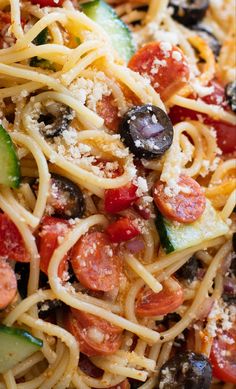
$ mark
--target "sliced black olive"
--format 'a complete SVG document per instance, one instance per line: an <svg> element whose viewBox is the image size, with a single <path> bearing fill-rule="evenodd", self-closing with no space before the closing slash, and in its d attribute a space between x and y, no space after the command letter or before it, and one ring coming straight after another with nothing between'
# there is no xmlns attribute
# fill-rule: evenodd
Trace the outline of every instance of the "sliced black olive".
<svg viewBox="0 0 236 389"><path fill-rule="evenodd" d="M143 385L145 383L134 379L129 378L131 379L129 379L130 389L137 389Z"/></svg>
<svg viewBox="0 0 236 389"><path fill-rule="evenodd" d="M50 193L47 204L52 207L52 214L57 217L60 217L66 219L74 218L78 217L78 218L82 217L85 211L85 202L83 194L80 188L74 183L70 180L66 178L56 174L52 174L51 177Z"/></svg>
<svg viewBox="0 0 236 389"><path fill-rule="evenodd" d="M211 384L212 376L212 370L211 365L207 357L201 354L197 354L192 352L183 352L177 354L168 361L163 365L160 371L159 378L159 385L155 388L170 389L209 389Z"/></svg>
<svg viewBox="0 0 236 389"><path fill-rule="evenodd" d="M62 308L63 304L60 300L56 299L54 300L46 300L43 302L39 302L38 305L38 315L40 319L45 319L57 309L60 308Z"/></svg>
<svg viewBox="0 0 236 389"><path fill-rule="evenodd" d="M219 56L221 45L216 37L212 33L211 31L204 26L200 25L197 25L192 28L192 29L197 32L197 36L198 35L206 41L206 42L211 49L216 59Z"/></svg>
<svg viewBox="0 0 236 389"><path fill-rule="evenodd" d="M147 104L149 105L136 106L129 110L122 119L120 126L120 132L122 140L124 143L137 158L142 158L151 159L162 156L167 151L171 145L173 140L173 126L167 114L161 109L155 106Z"/></svg>
<svg viewBox="0 0 236 389"><path fill-rule="evenodd" d="M55 105L53 106L57 107L57 109L49 111L49 106L47 107L44 106L44 111L39 117L38 121L40 125L40 131L42 135L46 138L52 138L60 135L66 130L67 130L70 123L73 118L72 111L69 107L64 105L60 105L55 103Z"/></svg>
<svg viewBox="0 0 236 389"><path fill-rule="evenodd" d="M30 267L30 263L16 262L15 269L14 269L17 276L17 280L18 290L22 298L26 298L27 296L27 290L29 277ZM39 286L41 288L49 287L48 286L48 278L44 273L40 271Z"/></svg>
<svg viewBox="0 0 236 389"><path fill-rule="evenodd" d="M236 112L236 81L235 81L226 85L225 91L226 99L229 105L234 112Z"/></svg>
<svg viewBox="0 0 236 389"><path fill-rule="evenodd" d="M192 282L197 275L197 271L199 266L199 263L196 257L194 255L175 273L177 277L189 281L187 282Z"/></svg>
<svg viewBox="0 0 236 389"><path fill-rule="evenodd" d="M169 7L170 5L173 9L173 18L182 24L186 26L190 26L196 24L202 20L205 15L207 10L209 6L209 0L170 0L169 3Z"/></svg>
<svg viewBox="0 0 236 389"><path fill-rule="evenodd" d="M103 376L104 372L103 370L94 365L90 359L85 355L81 353L80 352L79 366L82 371L87 375L93 378L99 378Z"/></svg>

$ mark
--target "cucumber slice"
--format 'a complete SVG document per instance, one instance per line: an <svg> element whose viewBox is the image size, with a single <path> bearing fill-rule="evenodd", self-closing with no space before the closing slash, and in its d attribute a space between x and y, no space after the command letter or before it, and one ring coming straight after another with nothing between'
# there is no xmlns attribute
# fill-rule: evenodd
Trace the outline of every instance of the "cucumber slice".
<svg viewBox="0 0 236 389"><path fill-rule="evenodd" d="M81 5L82 11L90 18L104 28L104 29L110 37L114 48L116 49L121 58L128 62L131 57L135 51L135 47L133 39L131 33L129 29L123 21L119 19L113 8L101 0L94 0L94 1L82 4Z"/></svg>
<svg viewBox="0 0 236 389"><path fill-rule="evenodd" d="M0 183L10 187L15 188L19 187L20 181L20 166L19 161L17 156L10 136L6 130L0 124L0 162L1 170L0 179Z"/></svg>
<svg viewBox="0 0 236 389"><path fill-rule="evenodd" d="M209 200L207 200L205 210L201 217L196 221L192 223L186 224L175 223L165 218L158 212L156 220L156 226L159 233L161 244L164 249L168 253L175 251L179 251L196 245L200 243L217 237L225 234L228 232L229 228L212 206Z"/></svg>
<svg viewBox="0 0 236 389"><path fill-rule="evenodd" d="M40 349L43 345L42 340L36 338L26 331L18 328L4 326L0 326L0 373L3 373L12 368L18 363L22 361Z"/></svg>

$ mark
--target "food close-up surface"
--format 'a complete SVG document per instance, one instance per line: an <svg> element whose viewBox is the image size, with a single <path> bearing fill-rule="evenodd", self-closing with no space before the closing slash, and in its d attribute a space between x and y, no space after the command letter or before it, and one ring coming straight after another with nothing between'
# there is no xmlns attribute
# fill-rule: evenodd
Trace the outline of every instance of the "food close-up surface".
<svg viewBox="0 0 236 389"><path fill-rule="evenodd" d="M0 389L236 389L236 33L236 4L234 0L0 0Z"/></svg>

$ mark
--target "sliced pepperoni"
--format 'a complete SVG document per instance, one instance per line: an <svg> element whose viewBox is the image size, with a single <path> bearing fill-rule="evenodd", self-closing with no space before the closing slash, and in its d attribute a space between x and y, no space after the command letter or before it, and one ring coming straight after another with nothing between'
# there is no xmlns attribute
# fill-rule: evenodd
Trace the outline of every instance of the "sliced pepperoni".
<svg viewBox="0 0 236 389"><path fill-rule="evenodd" d="M160 95L163 100L168 100L173 95L177 93L188 82L190 75L189 66L183 52L177 47L172 45L168 42L152 42L147 44L137 51L131 59L128 66L133 70L150 79L151 84Z"/></svg>
<svg viewBox="0 0 236 389"><path fill-rule="evenodd" d="M111 324L107 321L90 314L75 309L71 309L71 312L68 313L65 318L65 325L68 331L72 333L75 337L79 343L81 352L88 356L94 356L109 355L115 353L119 348L121 344L122 336L122 329Z"/></svg>
<svg viewBox="0 0 236 389"><path fill-rule="evenodd" d="M17 291L17 282L15 274L13 270L9 264L3 259L0 259L0 310L5 308L11 303L15 296Z"/></svg>
<svg viewBox="0 0 236 389"><path fill-rule="evenodd" d="M46 216L43 220L42 226L41 227L41 231L39 235L39 243L40 265L40 269L46 274L48 274L48 269L50 262L52 256L56 248L58 247L60 238L63 239L69 229L69 225L68 221L49 216ZM68 264L68 256L66 255L62 260L58 268L58 277L64 279L67 272Z"/></svg>
<svg viewBox="0 0 236 389"><path fill-rule="evenodd" d="M94 290L107 292L119 286L119 281L122 270L121 260L116 254L107 234L100 232L92 232L84 235L76 244L73 248L71 254L71 262L75 275L82 285L90 289Z"/></svg>
<svg viewBox="0 0 236 389"><path fill-rule="evenodd" d="M158 293L154 293L150 288L146 288L142 289L138 295L136 303L136 312L138 316L150 317L154 316L165 315L169 313L174 312L183 302L183 290L179 282L173 278L171 278L168 280L163 282L163 289Z"/></svg>
<svg viewBox="0 0 236 389"><path fill-rule="evenodd" d="M30 256L25 247L24 242L20 233L16 226L6 214L0 214L0 257L6 257L6 258L21 262L30 262Z"/></svg>
<svg viewBox="0 0 236 389"><path fill-rule="evenodd" d="M195 221L201 216L205 209L206 199L204 194L199 184L192 178L182 174L179 179L178 184L179 189L179 193L171 196L165 193L166 185L162 181L158 181L154 186L153 195L155 204L159 209L162 214L166 217L172 220L182 223L190 223Z"/></svg>

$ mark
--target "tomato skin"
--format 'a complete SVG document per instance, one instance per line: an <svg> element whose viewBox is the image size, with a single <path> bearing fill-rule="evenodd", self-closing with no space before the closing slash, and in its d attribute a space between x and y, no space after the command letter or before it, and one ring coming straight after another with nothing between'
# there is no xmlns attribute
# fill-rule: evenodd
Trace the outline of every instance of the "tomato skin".
<svg viewBox="0 0 236 389"><path fill-rule="evenodd" d="M119 188L111 189L107 189L105 190L104 201L104 207L106 212L111 213L116 213L126 209L135 201L138 197L136 193L137 189L138 189L137 186L131 183L131 184Z"/></svg>
<svg viewBox="0 0 236 389"><path fill-rule="evenodd" d="M11 220L6 214L0 214L0 257L6 257L6 258L21 262L30 262L30 256L25 247L23 239L19 231L15 225Z"/></svg>
<svg viewBox="0 0 236 389"><path fill-rule="evenodd" d="M39 5L41 7L61 7L64 1L65 0L57 0L59 1L53 0L30 0L31 3L35 5Z"/></svg>
<svg viewBox="0 0 236 389"><path fill-rule="evenodd" d="M163 282L163 289L158 293L154 293L150 288L142 289L139 293L137 297L136 306L136 315L144 317L149 317L163 315L173 312L183 303L183 290L179 282L173 278L171 278L171 284L168 280ZM174 288L171 286L174 285Z"/></svg>
<svg viewBox="0 0 236 389"><path fill-rule="evenodd" d="M108 226L106 231L108 234L112 243L120 243L131 239L139 235L141 233L138 229L129 218L125 217L124 217L112 223Z"/></svg>
<svg viewBox="0 0 236 389"><path fill-rule="evenodd" d="M122 265L121 260L115 253L108 235L102 232L92 232L86 234L76 243L71 252L71 263L75 274L80 283L91 290L102 291L106 292L112 290L119 285L119 280L122 273Z"/></svg>
<svg viewBox="0 0 236 389"><path fill-rule="evenodd" d="M39 243L40 265L40 269L46 274L48 274L48 269L51 258L55 250L59 246L58 238L61 237L63 238L69 230L69 224L66 220L53 217L47 215L43 220L41 231L39 235ZM68 258L67 254L62 260L58 268L58 277L62 279L63 277L63 273L67 270Z"/></svg>
<svg viewBox="0 0 236 389"><path fill-rule="evenodd" d="M221 335L219 335L214 339L210 355L210 359L213 371L213 376L217 378L222 381L231 383L236 384L236 328L232 327L229 331L222 333L232 340L232 344L226 343L221 337Z"/></svg>
<svg viewBox="0 0 236 389"><path fill-rule="evenodd" d="M177 93L188 81L190 76L189 66L183 52L177 47L165 42L152 42L145 45L133 55L128 65L131 69L149 78L152 85L164 101L169 99L173 95Z"/></svg>
<svg viewBox="0 0 236 389"><path fill-rule="evenodd" d="M236 149L236 126L230 123L214 119L207 115L199 112L193 111L189 109L177 106L173 106L169 112L169 116L173 124L176 124L187 119L192 120L201 120L204 124L212 126L216 130L217 136L217 143L220 148L224 154L233 153ZM203 97L202 99L205 103L210 104L218 105L227 110L230 110L225 99L225 94L223 86L216 82L217 81L212 81L209 85L214 87L214 91L209 95ZM193 98L193 95L188 97Z"/></svg>
<svg viewBox="0 0 236 389"><path fill-rule="evenodd" d="M88 356L100 356L109 355L115 353L119 348L121 344L122 336L122 329L111 324L107 321L99 318L91 314L86 313L72 308L70 312L66 315L64 320L67 330L73 334L79 343L81 352ZM97 342L89 336L88 330L96 328L101 334L105 334L101 342Z"/></svg>
<svg viewBox="0 0 236 389"><path fill-rule="evenodd" d="M179 178L178 185L188 190L186 192L181 190L179 193L172 196L171 197L165 193L165 185L162 181L158 181L154 186L153 193L154 201L161 213L166 217L172 220L182 223L189 223L193 222L199 218L204 211L206 203L206 199L204 194L199 184L195 180L190 177L186 176L182 174Z"/></svg>

